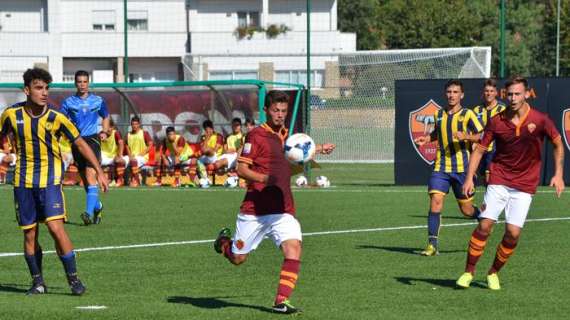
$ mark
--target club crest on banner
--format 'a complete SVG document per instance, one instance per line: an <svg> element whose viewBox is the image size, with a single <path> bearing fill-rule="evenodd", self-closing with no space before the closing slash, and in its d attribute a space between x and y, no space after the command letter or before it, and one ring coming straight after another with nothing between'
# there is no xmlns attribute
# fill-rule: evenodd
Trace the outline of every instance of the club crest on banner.
<svg viewBox="0 0 570 320"><path fill-rule="evenodd" d="M562 134L564 137L567 148L570 150L570 108L567 108L567 109L563 111L562 119Z"/></svg>
<svg viewBox="0 0 570 320"><path fill-rule="evenodd" d="M414 139L430 134L435 128L436 121L435 116L436 112L443 108L434 101L430 99L426 104L419 108L410 112L409 117L409 134L412 144L416 151L425 162L431 165L434 163L438 145L437 141L428 143L422 146L419 146L414 143Z"/></svg>

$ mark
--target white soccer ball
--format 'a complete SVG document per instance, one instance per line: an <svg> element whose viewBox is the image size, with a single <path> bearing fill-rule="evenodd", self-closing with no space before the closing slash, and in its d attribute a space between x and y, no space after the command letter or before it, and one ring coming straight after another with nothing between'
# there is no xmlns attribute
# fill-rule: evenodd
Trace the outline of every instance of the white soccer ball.
<svg viewBox="0 0 570 320"><path fill-rule="evenodd" d="M317 186L324 188L326 188L330 187L330 180L325 176L317 176L316 178L316 182Z"/></svg>
<svg viewBox="0 0 570 320"><path fill-rule="evenodd" d="M304 176L299 176L296 180L295 182L296 186L301 187L306 186L308 185L308 181L306 177Z"/></svg>
<svg viewBox="0 0 570 320"><path fill-rule="evenodd" d="M239 182L239 178L236 176L229 176L226 180L224 184L224 186L230 188L234 188L238 186Z"/></svg>
<svg viewBox="0 0 570 320"><path fill-rule="evenodd" d="M286 141L284 146L285 152L285 156L290 163L297 164L303 164L313 159L315 154L316 149L316 145L311 137L305 134L301 133L297 133L290 136Z"/></svg>
<svg viewBox="0 0 570 320"><path fill-rule="evenodd" d="M199 180L199 184L200 188L209 188L210 184L210 181L206 178L200 178Z"/></svg>

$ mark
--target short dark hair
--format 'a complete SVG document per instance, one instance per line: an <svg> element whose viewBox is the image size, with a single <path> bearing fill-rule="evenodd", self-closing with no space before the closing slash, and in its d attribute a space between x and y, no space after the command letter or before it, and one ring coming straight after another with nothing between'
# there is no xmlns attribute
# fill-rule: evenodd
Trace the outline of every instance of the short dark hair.
<svg viewBox="0 0 570 320"><path fill-rule="evenodd" d="M52 77L49 72L41 68L40 68L34 67L36 68L28 69L26 70L23 75L24 85L28 87L32 84L33 80L41 80L48 84L49 84L53 81Z"/></svg>
<svg viewBox="0 0 570 320"><path fill-rule="evenodd" d="M135 116L132 117L130 121L131 123L134 122L139 122L140 124L140 119L139 117L135 115Z"/></svg>
<svg viewBox="0 0 570 320"><path fill-rule="evenodd" d="M272 105L276 103L289 103L289 95L282 91L278 90L272 90L267 93L264 103L265 108L268 108Z"/></svg>
<svg viewBox="0 0 570 320"><path fill-rule="evenodd" d="M445 88L446 92L447 90L450 86L459 86L461 90L461 92L464 92L464 87L463 83L460 80L454 79L450 80L445 84Z"/></svg>
<svg viewBox="0 0 570 320"><path fill-rule="evenodd" d="M172 126L168 126L166 129L166 133L167 135L172 132L175 132L175 128Z"/></svg>
<svg viewBox="0 0 570 320"><path fill-rule="evenodd" d="M89 80L89 76L90 77L88 72L84 70L79 70L75 72L74 81L77 81L77 78L81 76L86 76Z"/></svg>
<svg viewBox="0 0 570 320"><path fill-rule="evenodd" d="M255 120L254 120L251 118L246 118L245 121L245 125L255 125Z"/></svg>
<svg viewBox="0 0 570 320"><path fill-rule="evenodd" d="M507 89L511 86L515 84L523 84L526 91L527 89L528 91L528 83L527 79L521 76L512 76L505 84L505 89Z"/></svg>
<svg viewBox="0 0 570 320"><path fill-rule="evenodd" d="M204 129L208 128L212 128L213 130L213 122L211 120L207 119L208 120L203 121L202 126Z"/></svg>
<svg viewBox="0 0 570 320"><path fill-rule="evenodd" d="M486 86L490 86L496 88L497 88L497 81L494 79L486 79L484 83L483 88L488 87Z"/></svg>
<svg viewBox="0 0 570 320"><path fill-rule="evenodd" d="M241 127L242 123L241 119L236 117L237 118L233 118L232 121L232 125L239 124Z"/></svg>

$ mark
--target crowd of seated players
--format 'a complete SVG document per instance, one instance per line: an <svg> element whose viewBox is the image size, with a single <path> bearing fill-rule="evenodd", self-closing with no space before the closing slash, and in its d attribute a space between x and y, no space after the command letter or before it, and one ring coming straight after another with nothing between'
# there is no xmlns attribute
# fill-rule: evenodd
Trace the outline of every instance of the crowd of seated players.
<svg viewBox="0 0 570 320"><path fill-rule="evenodd" d="M242 122L240 118L234 118L231 123L232 133L225 137L220 133L215 131L213 121L205 120L202 124L203 131L198 142L189 142L171 126L165 129L166 136L160 141L154 141L148 132L141 127L140 119L136 116L131 119L129 130L125 139L112 123L111 134L105 139L101 139L101 158L102 166L108 175L110 186L120 187L125 185L136 187L140 185L155 186L170 186L174 187L195 186L205 187L214 184L223 184L227 177L236 176L237 158L243 144L245 134L242 129ZM73 159L69 142L62 138L60 146L65 165L64 185L76 185L80 183L77 167L73 164ZM253 129L255 125L251 119L247 119L245 123L247 131Z"/></svg>

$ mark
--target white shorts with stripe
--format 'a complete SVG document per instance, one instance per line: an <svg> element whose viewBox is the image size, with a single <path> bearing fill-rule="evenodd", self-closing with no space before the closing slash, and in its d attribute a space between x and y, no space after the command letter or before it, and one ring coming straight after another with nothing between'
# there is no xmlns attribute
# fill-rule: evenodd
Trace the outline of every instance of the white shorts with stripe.
<svg viewBox="0 0 570 320"><path fill-rule="evenodd" d="M488 185L484 198L484 203L482 207L482 211L480 217L490 219L497 221L502 211L504 210L506 223L523 228L532 200L532 195L503 185Z"/></svg>
<svg viewBox="0 0 570 320"><path fill-rule="evenodd" d="M109 166L114 164L114 158L108 157L106 155L102 154L101 157L101 165L104 166ZM128 166L129 162L129 157L127 156L123 156L121 157L125 163L125 166Z"/></svg>
<svg viewBox="0 0 570 320"><path fill-rule="evenodd" d="M300 224L294 216L286 213L282 214L273 214L258 216L239 213L237 218L236 225L236 232L232 246L232 252L236 254L246 254L256 249L265 238L271 239L278 248L283 241L296 239L302 242L302 236Z"/></svg>

